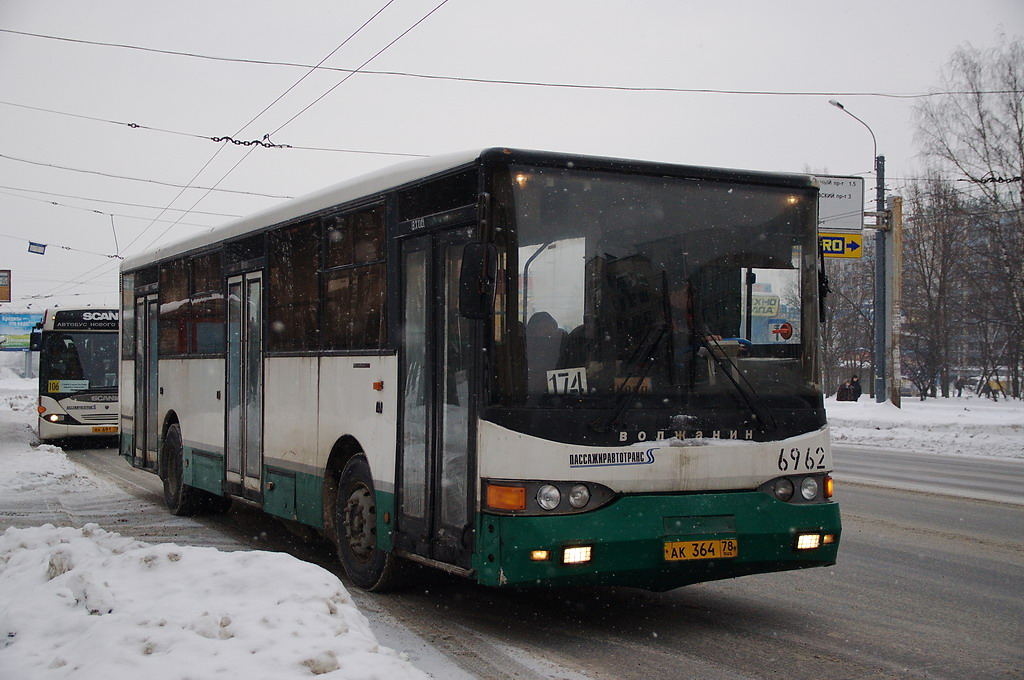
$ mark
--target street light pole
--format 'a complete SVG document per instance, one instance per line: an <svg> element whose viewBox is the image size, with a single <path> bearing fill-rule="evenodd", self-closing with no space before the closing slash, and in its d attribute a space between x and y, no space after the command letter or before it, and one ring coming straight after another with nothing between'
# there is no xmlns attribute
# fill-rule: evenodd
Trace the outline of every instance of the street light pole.
<svg viewBox="0 0 1024 680"><path fill-rule="evenodd" d="M885 401L886 351L886 225L879 224L875 234L875 267L874 290L874 366L875 370L874 387L876 402L881 403ZM829 103L861 123L868 131L872 137L876 179L876 212L880 221L886 209L884 175L885 157L878 154L877 141L874 133L870 126L848 110L838 100L829 100Z"/></svg>

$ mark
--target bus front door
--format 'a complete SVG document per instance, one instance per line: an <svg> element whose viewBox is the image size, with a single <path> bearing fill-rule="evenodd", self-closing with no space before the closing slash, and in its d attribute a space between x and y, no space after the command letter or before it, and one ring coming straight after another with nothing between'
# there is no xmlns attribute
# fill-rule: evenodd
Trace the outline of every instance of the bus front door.
<svg viewBox="0 0 1024 680"><path fill-rule="evenodd" d="M458 314L458 282L463 247L470 237L469 227L408 239L402 246L402 299L401 378L402 382L398 496L396 506L395 548L468 570L473 549L472 512L475 489L471 482L473 465L471 387L470 373L473 359L471 340L472 323Z"/></svg>
<svg viewBox="0 0 1024 680"><path fill-rule="evenodd" d="M133 424L134 428L134 466L153 470L157 470L159 443L159 414L158 401L159 391L158 368L158 306L157 295L139 296L136 300L135 321L135 386Z"/></svg>
<svg viewBox="0 0 1024 680"><path fill-rule="evenodd" d="M228 278L226 396L226 425L225 430L226 484L228 491L258 500L261 491L262 453L262 276L259 272Z"/></svg>

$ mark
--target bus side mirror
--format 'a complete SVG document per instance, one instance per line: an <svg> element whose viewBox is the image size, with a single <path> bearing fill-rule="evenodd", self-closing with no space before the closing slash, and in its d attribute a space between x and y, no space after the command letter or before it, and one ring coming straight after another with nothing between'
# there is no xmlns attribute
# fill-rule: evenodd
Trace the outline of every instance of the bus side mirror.
<svg viewBox="0 0 1024 680"><path fill-rule="evenodd" d="M493 308L497 263L497 250L493 245L476 242L466 243L463 253L460 276L459 310L461 315L467 318L480 320L488 318Z"/></svg>

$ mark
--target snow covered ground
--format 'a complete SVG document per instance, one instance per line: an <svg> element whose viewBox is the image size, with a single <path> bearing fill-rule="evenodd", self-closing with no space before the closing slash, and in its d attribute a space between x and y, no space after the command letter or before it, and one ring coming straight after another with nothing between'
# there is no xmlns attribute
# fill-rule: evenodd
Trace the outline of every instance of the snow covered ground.
<svg viewBox="0 0 1024 680"><path fill-rule="evenodd" d="M0 573L0 678L24 680L49 679L99 680L133 677L149 680L196 680L218 677L273 678L277 680L312 677L370 680L429 678L399 653L381 645L339 579L328 571L285 554L260 551L225 552L214 548L142 543L91 523L81 527L0 527ZM36 382L14 377L9 369L0 368L0 503L36 496L119 491L113 485L95 478L52 445L33 447Z"/></svg>
<svg viewBox="0 0 1024 680"><path fill-rule="evenodd" d="M224 677L274 678L280 680L321 675L331 678L392 679L429 677L401 655L381 645L341 582L327 571L284 554L255 551L224 552L214 548L142 543L93 524L77 527L7 528L0 536L0 678L96 680L135 676L153 680ZM858 402L827 402L834 442L956 455L992 455L1024 459L1024 403L973 398L904 402L902 410L863 398ZM115 486L93 477L54 446L33 447L36 382L16 377L9 368L0 368L0 501L50 493L73 494L117 491Z"/></svg>
<svg viewBox="0 0 1024 680"><path fill-rule="evenodd" d="M1017 400L993 400L972 396L957 398L920 400L915 398L902 399L901 409L889 403L879 404L864 396L858 402L837 402L833 399L825 400L834 444L878 446L901 450L963 456L989 456L1011 458L1024 458L1024 402Z"/></svg>

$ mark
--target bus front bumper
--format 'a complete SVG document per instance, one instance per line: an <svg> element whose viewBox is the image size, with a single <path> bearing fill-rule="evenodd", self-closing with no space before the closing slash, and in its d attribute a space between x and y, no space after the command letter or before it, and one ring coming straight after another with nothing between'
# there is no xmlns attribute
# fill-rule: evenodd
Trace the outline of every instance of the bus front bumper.
<svg viewBox="0 0 1024 680"><path fill-rule="evenodd" d="M836 561L841 530L838 504L785 504L762 492L735 492L727 493L628 495L592 512L558 516L506 516L480 514L476 571L478 582L493 586L574 586L593 585L630 586L662 591L694 583L760 573L833 565Z"/></svg>

